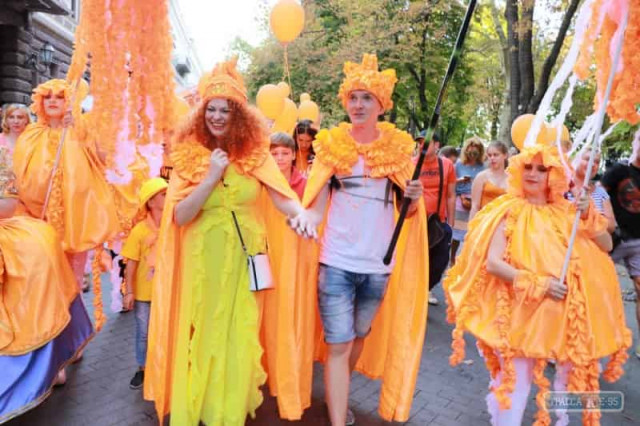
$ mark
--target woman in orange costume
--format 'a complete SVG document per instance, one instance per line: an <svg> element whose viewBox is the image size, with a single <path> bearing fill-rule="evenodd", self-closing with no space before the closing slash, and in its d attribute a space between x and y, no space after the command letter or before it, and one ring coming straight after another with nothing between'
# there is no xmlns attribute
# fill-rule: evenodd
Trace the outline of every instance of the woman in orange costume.
<svg viewBox="0 0 640 426"><path fill-rule="evenodd" d="M13 216L18 204L7 148L1 147L0 152L0 295L0 399L0 424L33 408L46 399L55 383L65 383L64 367L75 358L92 334L92 326L81 299L71 270L64 256L57 236L53 228L42 221L24 216Z"/></svg>
<svg viewBox="0 0 640 426"><path fill-rule="evenodd" d="M469 215L471 220L477 212L494 199L506 193L507 181L507 174L505 170L508 152L508 147L503 141L494 141L489 144L486 151L486 155L488 159L489 167L478 174L472 183L471 192L472 206Z"/></svg>
<svg viewBox="0 0 640 426"><path fill-rule="evenodd" d="M263 351L259 339L261 293L255 294L250 291L246 254L240 239L241 234L248 254L266 252L266 236L261 197L269 197L277 208L292 219L293 224L306 229L310 221L269 152L268 134L258 113L248 105L245 86L232 61L221 64L202 78L199 87L202 103L192 116L188 125L178 133L171 154L173 169L160 231L157 268L150 325L145 398L154 400L160 420L169 412L172 425L244 425L248 414L253 417L263 398L259 388L267 378L261 362ZM278 372L278 384L288 377L287 371ZM292 285L282 280L275 285ZM292 306L280 306L284 311ZM234 224L234 213L239 227Z"/></svg>
<svg viewBox="0 0 640 426"><path fill-rule="evenodd" d="M550 386L543 373L548 360L555 360L558 366L553 389L577 392L595 392L599 391L600 357L612 356L603 374L608 381L616 381L623 372L621 367L627 357L626 351L631 343L631 335L626 325L615 269L607 254L611 244L606 221L583 196L578 203L581 219L565 283L558 282L567 248L576 207L563 198L568 186L568 180L555 148L535 144L510 159L508 193L483 208L472 221L461 256L444 281L448 302L448 321L454 322L452 366L464 360L463 331L469 331L477 338L492 378L491 391L486 401L494 425L509 425L521 423L532 381L539 386L537 425L548 425L551 420L545 408L544 394ZM599 424L600 412L584 411L584 424ZM559 424L568 424L566 413L558 412Z"/></svg>
<svg viewBox="0 0 640 426"><path fill-rule="evenodd" d="M29 215L36 218L43 218L56 229L61 239L64 251L68 254L77 280L81 283L87 251L98 246L118 234L119 224L112 193L103 173L103 167L98 157L97 149L81 117L76 117L75 124L71 118L71 87L65 80L54 79L39 85L34 91L31 109L38 116L38 121L29 125L18 139L14 155L14 168L17 186L20 192L20 199ZM64 126L67 130L56 174L52 176L56 156ZM47 206L44 206L51 180L53 180Z"/></svg>

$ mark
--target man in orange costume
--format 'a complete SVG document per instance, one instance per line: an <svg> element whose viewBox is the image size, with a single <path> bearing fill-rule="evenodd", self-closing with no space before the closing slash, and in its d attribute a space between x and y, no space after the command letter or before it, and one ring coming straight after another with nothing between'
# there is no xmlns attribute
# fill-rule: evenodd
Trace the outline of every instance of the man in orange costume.
<svg viewBox="0 0 640 426"><path fill-rule="evenodd" d="M365 55L362 64L347 62L344 67L345 78L340 88L339 96L352 124L342 123L336 128L319 132L313 146L316 154L303 199L304 207L310 206L318 223L325 219L318 260L311 268L311 274L318 277L318 303L326 341L325 390L331 423L335 426L355 423L354 416L347 406L351 371L355 369L373 378L383 378L379 412L385 420L407 421L409 414L426 326L428 287L428 250L425 213L422 197L422 185L419 180L410 181L413 165L411 158L414 144L411 136L387 122L378 122L378 117L393 106L391 97L397 78L394 70L379 71L376 55ZM406 226L401 236L397 255L389 267L382 262L394 228L396 208L403 194L412 201Z"/></svg>

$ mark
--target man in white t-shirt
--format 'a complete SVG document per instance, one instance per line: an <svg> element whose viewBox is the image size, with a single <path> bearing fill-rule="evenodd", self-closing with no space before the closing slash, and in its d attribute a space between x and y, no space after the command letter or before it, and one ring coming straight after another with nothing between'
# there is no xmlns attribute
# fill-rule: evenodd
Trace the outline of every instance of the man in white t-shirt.
<svg viewBox="0 0 640 426"><path fill-rule="evenodd" d="M318 301L328 353L325 369L325 390L331 424L335 426L355 423L354 415L348 408L350 376L363 350L364 340L370 332L373 321L386 294L390 276L394 270L395 259L387 266L382 261L392 236L395 225L395 215L403 196L410 198L409 218L420 212L422 223L426 222L422 200L422 184L420 180L409 181L413 165L411 158L413 143L411 136L389 123L378 122L378 117L392 106L391 96L396 79L394 70L378 71L375 55L365 55L362 64L345 63L345 80L341 86L339 95L351 121L330 130L322 130L316 137L314 148L316 155L309 179L311 185L305 193L305 205L311 205L310 210L319 223L324 217L325 225L320 247L318 282ZM425 298L425 303L419 302L417 311L423 309L426 322L426 295L416 299ZM382 417L400 418L395 414L385 414L381 408ZM428 278L419 286L426 286ZM395 330L400 334L407 330Z"/></svg>

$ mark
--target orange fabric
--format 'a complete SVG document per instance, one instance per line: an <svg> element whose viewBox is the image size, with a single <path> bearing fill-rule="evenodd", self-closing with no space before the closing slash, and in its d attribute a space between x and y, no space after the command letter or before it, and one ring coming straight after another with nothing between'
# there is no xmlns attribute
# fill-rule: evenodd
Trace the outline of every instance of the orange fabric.
<svg viewBox="0 0 640 426"><path fill-rule="evenodd" d="M396 250L396 264L389 281L387 293L372 326L372 331L365 341L363 352L355 369L373 379L382 378L382 385L378 411L382 418L389 421L408 421L425 337L428 308L428 246L424 202L420 200L417 213L406 220ZM315 160L308 180L303 201L305 208L310 205L337 170L324 162L321 153ZM308 277L307 284L316 289L319 250L316 246L312 252L300 252L300 257L304 256L297 266L302 269L298 275ZM408 154L405 163L385 164L387 170L394 169L393 173L386 175L397 185L403 188L411 177L412 163ZM318 318L317 329L319 334L317 357L323 361L326 357L326 347L321 337L322 328ZM382 158L372 154L371 158Z"/></svg>
<svg viewBox="0 0 640 426"><path fill-rule="evenodd" d="M309 357L302 357L301 352L312 352L313 336L304 334L308 328L306 316L313 312L310 303L315 302L314 294L303 288L296 289L292 274L296 273L294 253L296 237L282 225L272 210L267 210L264 216L268 237L278 236L282 241L279 246L275 238L269 241L272 267L277 282L275 291L267 291L257 295L258 303L263 309L262 335L266 354L266 363L271 393L277 394L281 416L290 419L300 419L303 409L310 404L309 396L311 387L310 378L294 376L300 371L311 371L310 362L301 370L300 364ZM160 420L169 412L171 401L172 375L182 282L179 281L181 260L181 241L185 228L175 225L173 218L176 205L193 191L206 174L209 166L210 151L196 142L183 142L176 145L172 155L174 167L166 197L166 202L158 240L158 261L153 283L154 288L149 331L149 348L144 389L144 399L153 400ZM234 162L231 166L243 171L256 178L265 186L288 198L297 199L269 152L268 141L258 152L249 153L239 164ZM291 259L291 268L286 267Z"/></svg>
<svg viewBox="0 0 640 426"><path fill-rule="evenodd" d="M612 355L604 375L607 380L613 381L620 377L627 349L631 344L631 333L626 326L620 291L614 266L608 254L599 249L589 237L604 232L607 221L591 211L588 218L582 221L573 249L566 281L569 290L564 301L542 296L548 277L559 277L567 250L575 207L561 196L568 186L564 171L552 149L538 146L526 149L511 161L508 193L482 209L470 223L463 250L443 282L448 304L447 319L454 324L451 362L454 366L464 359L464 331L470 331L480 342L492 376L502 372L502 384L493 391L503 409L510 405L509 394L516 384L512 358L555 359L558 363L569 362L573 365L569 378L569 391L597 391L597 376L593 381L593 366L599 358ZM545 166L550 167L548 204L532 205L522 196L522 169L536 154L542 154ZM504 259L520 272L513 285L488 273L485 266L491 240L499 224L504 221L507 244ZM496 357L503 359L502 369Z"/></svg>
<svg viewBox="0 0 640 426"><path fill-rule="evenodd" d="M94 248L119 233L119 224L111 189L103 175L101 166L92 151L86 147L78 137L74 128L70 128L67 132L58 169L48 206L46 220L54 226L61 236L63 248L66 252L81 252ZM52 128L42 124L35 123L28 126L18 139L14 155L14 168L20 199L25 206L28 214L40 219L62 131L62 129Z"/></svg>
<svg viewBox="0 0 640 426"><path fill-rule="evenodd" d="M493 184L487 180L483 186L481 199L480 208L482 208L496 198L506 193L506 190L497 186Z"/></svg>
<svg viewBox="0 0 640 426"><path fill-rule="evenodd" d="M0 220L0 245L2 265L0 291L0 355L21 355L32 351L42 346L58 335L70 321L69 305L79 293L74 276L67 262L54 229L40 220L22 216L18 216Z"/></svg>

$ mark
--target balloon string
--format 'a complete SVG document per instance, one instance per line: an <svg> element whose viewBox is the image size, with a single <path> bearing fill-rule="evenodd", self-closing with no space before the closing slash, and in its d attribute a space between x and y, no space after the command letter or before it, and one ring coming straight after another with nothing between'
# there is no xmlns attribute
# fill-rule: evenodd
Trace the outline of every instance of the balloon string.
<svg viewBox="0 0 640 426"><path fill-rule="evenodd" d="M284 44L284 72L283 79L287 79L290 89L290 93L291 99L295 99L294 96L294 92L293 87L291 83L291 78L288 57L288 44Z"/></svg>

